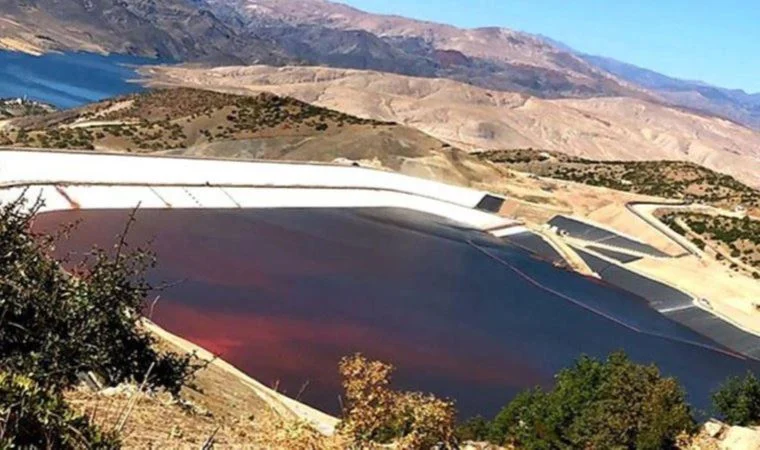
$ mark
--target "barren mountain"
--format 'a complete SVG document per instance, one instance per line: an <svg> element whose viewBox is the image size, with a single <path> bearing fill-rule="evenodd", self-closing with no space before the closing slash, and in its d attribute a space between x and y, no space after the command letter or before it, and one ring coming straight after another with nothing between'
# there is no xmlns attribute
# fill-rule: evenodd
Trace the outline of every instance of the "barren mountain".
<svg viewBox="0 0 760 450"><path fill-rule="evenodd" d="M149 71L154 83L161 85L183 85L238 93L267 92L292 96L301 100L361 117L393 121L417 128L450 144L471 150L482 149L537 148L603 160L680 160L691 161L736 177L753 186L760 186L760 133L724 119L698 115L657 104L631 98L541 99L522 94L492 91L449 80L418 78L364 71L306 67L276 68L256 66L207 69L175 67L154 68Z"/></svg>
<svg viewBox="0 0 760 450"><path fill-rule="evenodd" d="M381 71L405 75L456 80L488 89L526 93L543 98L580 98L622 96L678 106L731 119L756 128L760 127L760 101L756 95L676 79L607 58L585 55L549 38L497 27L469 29L393 16L373 14L327 0L24 0L0 0L0 48L38 53L50 50L76 50L123 53L181 61L220 64L299 64Z"/></svg>
<svg viewBox="0 0 760 450"><path fill-rule="evenodd" d="M266 35L287 48L298 57L313 64L352 68L380 70L408 75L449 78L493 89L519 91L545 97L585 97L603 95L626 95L647 96L644 91L620 81L610 74L598 69L572 53L548 43L539 37L503 28L461 29L453 26L409 19L397 16L387 16L367 13L343 4L322 0L210 0L209 4L226 20L242 24L258 35ZM335 52L346 56L336 63ZM352 46L340 45L348 40L354 40ZM318 39L313 39L315 29L319 29ZM281 39L277 34L287 34L286 39ZM277 31L274 35L267 34L273 29Z"/></svg>
<svg viewBox="0 0 760 450"><path fill-rule="evenodd" d="M579 75L593 75L598 71L580 59L568 54L531 35L503 28L462 29L449 25L411 19L399 16L391 16L368 13L341 3L323 0L210 0L209 5L226 4L251 18L277 20L294 24L318 24L326 27L347 30L364 30L384 38L399 38L424 41L439 50L460 52L466 56L558 70L572 68Z"/></svg>
<svg viewBox="0 0 760 450"><path fill-rule="evenodd" d="M275 46L264 39L249 35L243 36L234 26L226 24L216 17L202 0L4 0L0 0L0 47L30 51L63 50L81 50L95 52L112 52L168 59L235 63L254 62L278 63L289 59Z"/></svg>
<svg viewBox="0 0 760 450"><path fill-rule="evenodd" d="M609 58L586 55L580 55L584 60L617 76L655 92L661 97L672 104L723 116L760 130L760 93L749 94L742 90L723 88L696 81L683 80L671 77L646 69Z"/></svg>

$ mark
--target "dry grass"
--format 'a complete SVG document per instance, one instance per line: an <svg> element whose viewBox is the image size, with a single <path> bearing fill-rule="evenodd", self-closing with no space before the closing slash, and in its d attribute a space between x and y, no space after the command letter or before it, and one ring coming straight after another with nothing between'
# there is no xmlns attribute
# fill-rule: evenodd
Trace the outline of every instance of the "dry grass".
<svg viewBox="0 0 760 450"><path fill-rule="evenodd" d="M228 372L212 364L199 371L191 387L184 388L178 399L164 392L140 392L138 385L125 385L100 392L78 390L66 393L66 398L73 408L90 416L97 425L107 430L116 429L123 420L125 424L121 434L124 448L144 449L187 448L198 449L213 443L214 448L257 449L323 449L328 450L341 448L341 437L325 437L303 422L283 416L272 408L248 385ZM160 341L159 346L181 351L165 341Z"/></svg>

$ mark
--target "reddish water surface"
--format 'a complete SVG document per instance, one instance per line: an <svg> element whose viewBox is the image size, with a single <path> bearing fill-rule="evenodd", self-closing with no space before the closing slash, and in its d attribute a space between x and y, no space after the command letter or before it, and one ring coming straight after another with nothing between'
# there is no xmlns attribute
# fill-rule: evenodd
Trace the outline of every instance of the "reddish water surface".
<svg viewBox="0 0 760 450"><path fill-rule="evenodd" d="M274 386L312 405L333 413L339 411L337 364L341 356L357 352L393 363L398 369L395 380L400 388L429 391L455 399L462 415L493 414L519 390L539 384L550 385L553 373L569 364L582 353L598 356L623 348L638 362L656 362L664 372L682 380L696 406L707 405L709 394L726 376L757 368L757 364L731 354L717 344L660 315L639 298L557 268L495 238L428 215L393 209L281 209L273 210L141 210L129 238L133 246L151 240L160 262L151 279L179 283L161 294L152 318L165 328L216 353L260 381ZM109 246L124 226L128 211L62 211L41 215L34 226L49 230L64 222L82 221L70 240L60 244L60 252L82 252L95 243Z"/></svg>

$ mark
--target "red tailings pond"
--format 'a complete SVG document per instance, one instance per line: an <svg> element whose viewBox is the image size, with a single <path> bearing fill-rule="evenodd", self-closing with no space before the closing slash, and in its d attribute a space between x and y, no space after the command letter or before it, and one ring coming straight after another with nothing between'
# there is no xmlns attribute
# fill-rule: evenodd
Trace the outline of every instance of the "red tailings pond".
<svg viewBox="0 0 760 450"><path fill-rule="evenodd" d="M728 376L759 369L758 363L737 354L654 311L645 300L600 282L557 268L504 241L436 217L399 209L310 209L192 210L141 210L128 238L133 247L151 241L160 263L150 276L154 282L180 283L161 293L152 319L166 329L216 353L260 381L293 396L328 412L339 413L337 364L341 356L357 352L393 363L398 369L394 382L399 388L427 391L456 400L461 416L493 415L521 389L538 385L551 386L552 375L584 353L600 357L622 348L637 362L657 364L666 374L679 377L695 406L706 409L711 391ZM87 210L46 213L36 219L37 230L53 230L61 224L82 220L70 239L59 244L60 252L84 252L94 244L111 247L130 213L122 210Z"/></svg>

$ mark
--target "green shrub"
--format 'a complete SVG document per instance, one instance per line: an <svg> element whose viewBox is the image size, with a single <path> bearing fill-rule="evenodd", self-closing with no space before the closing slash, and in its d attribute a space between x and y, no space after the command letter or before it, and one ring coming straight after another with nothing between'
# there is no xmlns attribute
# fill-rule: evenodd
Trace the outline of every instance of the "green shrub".
<svg viewBox="0 0 760 450"><path fill-rule="evenodd" d="M119 443L114 434L102 433L90 423L87 417L74 413L64 402L60 394L53 391L43 389L28 377L0 372L0 448L37 448L60 449L110 449L119 448Z"/></svg>
<svg viewBox="0 0 760 450"><path fill-rule="evenodd" d="M44 388L63 389L77 383L77 374L84 371L93 371L103 376L111 383L134 380L142 381L151 367L149 385L163 387L174 393L178 392L194 373L193 356L157 352L153 346L155 338L140 328L139 323L146 296L151 287L143 278L145 271L154 264L153 256L148 252L137 250L127 253L123 241L111 252L100 250L93 251L86 261L69 272L64 271L60 263L47 256L52 253L53 239L34 235L28 230L37 208L26 208L22 200L0 207L0 366L9 371L28 375Z"/></svg>
<svg viewBox="0 0 760 450"><path fill-rule="evenodd" d="M537 449L617 448L655 449L672 448L678 435L685 431L692 431L694 423L682 389L673 378L663 378L656 367L634 364L621 352L612 354L605 362L583 356L572 367L557 374L555 387L549 392L538 388L520 394L498 414L491 426L490 441L499 444L511 444L520 448Z"/></svg>
<svg viewBox="0 0 760 450"><path fill-rule="evenodd" d="M457 439L461 442L467 442L469 441L480 442L488 440L491 428L491 424L486 419L481 416L475 416L457 426L455 431Z"/></svg>
<svg viewBox="0 0 760 450"><path fill-rule="evenodd" d="M728 379L713 395L713 406L723 420L730 424L743 426L750 425L754 425L760 423L760 382L753 373L748 373L744 378L734 377Z"/></svg>

